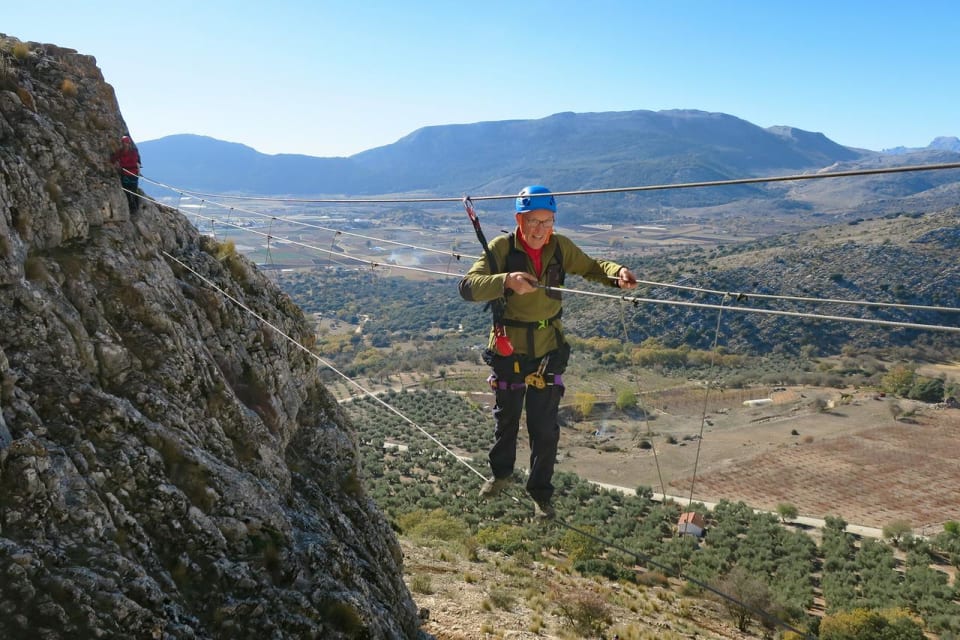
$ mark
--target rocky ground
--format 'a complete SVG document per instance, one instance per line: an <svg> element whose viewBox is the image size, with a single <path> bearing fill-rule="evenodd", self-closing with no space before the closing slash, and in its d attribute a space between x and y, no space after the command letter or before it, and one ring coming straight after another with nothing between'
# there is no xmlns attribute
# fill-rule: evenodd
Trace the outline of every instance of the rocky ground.
<svg viewBox="0 0 960 640"><path fill-rule="evenodd" d="M421 611L422 629L441 640L509 639L516 640L535 639L614 638L616 633L623 640L668 640L686 638L726 640L762 637L761 629L756 625L746 634L738 632L721 604L705 598L693 598L680 595L680 582L667 582L657 574L640 574L641 584L629 585L596 578L585 578L569 570L564 557L512 557L480 550L476 560L470 560L465 550L402 538L406 580Z"/></svg>

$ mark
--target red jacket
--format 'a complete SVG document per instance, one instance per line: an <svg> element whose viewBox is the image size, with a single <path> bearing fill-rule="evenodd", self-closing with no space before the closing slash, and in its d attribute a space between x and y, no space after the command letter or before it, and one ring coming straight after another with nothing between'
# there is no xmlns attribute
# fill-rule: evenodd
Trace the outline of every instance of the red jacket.
<svg viewBox="0 0 960 640"><path fill-rule="evenodd" d="M127 149L120 147L111 157L112 163L122 169L136 175L139 174L140 157L137 147L131 144Z"/></svg>

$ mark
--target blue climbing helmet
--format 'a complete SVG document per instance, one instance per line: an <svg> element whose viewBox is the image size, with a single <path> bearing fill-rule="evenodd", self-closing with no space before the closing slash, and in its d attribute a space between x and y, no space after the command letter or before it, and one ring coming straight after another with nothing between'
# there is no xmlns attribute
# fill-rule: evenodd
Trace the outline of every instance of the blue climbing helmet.
<svg viewBox="0 0 960 640"><path fill-rule="evenodd" d="M556 213L556 202L554 197L551 193L548 188L540 185L534 185L523 188L516 199L516 213L523 213L540 209L544 209Z"/></svg>

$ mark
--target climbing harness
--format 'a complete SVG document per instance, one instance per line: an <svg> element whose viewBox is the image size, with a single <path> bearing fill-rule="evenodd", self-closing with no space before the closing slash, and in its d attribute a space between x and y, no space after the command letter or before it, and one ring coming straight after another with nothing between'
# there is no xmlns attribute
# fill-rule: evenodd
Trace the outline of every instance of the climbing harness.
<svg viewBox="0 0 960 640"><path fill-rule="evenodd" d="M555 320L559 320L562 316L562 309L556 314L548 318L529 322L504 318L500 321L502 325L507 326L526 329L527 351L530 355L534 353L535 335L536 331L552 327L556 334L556 338L558 346L562 345L564 341L561 333L557 326L553 324Z"/></svg>
<svg viewBox="0 0 960 640"><path fill-rule="evenodd" d="M508 390L513 391L526 388L526 383L522 382L510 382L506 380L500 380L496 374L492 373L487 379L488 383L494 391L501 391Z"/></svg>
<svg viewBox="0 0 960 640"><path fill-rule="evenodd" d="M556 335L556 342L559 348L565 343L562 333L554 323L562 317L562 307L552 317L531 321L525 321L502 317L501 322L503 326L525 329L527 349L527 354L533 354L535 350L535 332L544 329L553 328ZM558 242L549 263L542 268L542 278L546 281L546 285L536 285L545 290L547 297L557 300L562 300L562 288L565 281L565 271L563 267L563 254L561 246ZM492 264L493 273L501 273L520 272L531 273L528 254L517 248L517 242L515 233L509 233L508 238L509 249L506 256L504 268L501 272L497 263ZM515 292L509 290L505 293L504 304L506 298Z"/></svg>

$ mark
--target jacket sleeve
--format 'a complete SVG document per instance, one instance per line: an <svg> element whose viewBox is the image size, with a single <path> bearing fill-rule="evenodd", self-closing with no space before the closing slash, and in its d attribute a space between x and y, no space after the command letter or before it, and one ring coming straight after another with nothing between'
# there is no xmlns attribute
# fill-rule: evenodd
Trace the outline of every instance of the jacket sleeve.
<svg viewBox="0 0 960 640"><path fill-rule="evenodd" d="M562 249L565 263L564 268L566 272L579 275L588 280L598 282L613 287L618 287L617 278L623 266L611 261L594 259L586 254L573 242L567 239Z"/></svg>
<svg viewBox="0 0 960 640"><path fill-rule="evenodd" d="M462 298L469 301L478 301L483 302L496 299L503 296L506 277L507 273L491 273L491 267L484 252L459 282L458 289ZM493 240L490 246L491 251L499 262L504 262L508 247L509 240L503 235Z"/></svg>

